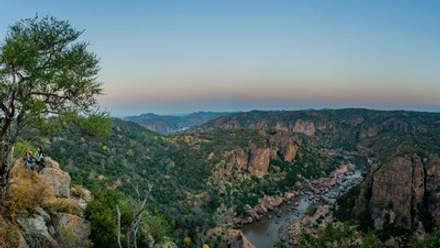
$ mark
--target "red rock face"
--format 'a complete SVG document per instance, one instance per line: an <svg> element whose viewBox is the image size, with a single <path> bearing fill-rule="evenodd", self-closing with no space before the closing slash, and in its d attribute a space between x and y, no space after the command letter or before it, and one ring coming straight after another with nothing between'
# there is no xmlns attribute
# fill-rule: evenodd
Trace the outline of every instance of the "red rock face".
<svg viewBox="0 0 440 248"><path fill-rule="evenodd" d="M251 173L252 174L259 177L263 177L267 172L269 166L270 160L270 155L271 153L269 148L264 148L266 149L259 149L253 150L251 154L251 158L249 164L249 169Z"/></svg>

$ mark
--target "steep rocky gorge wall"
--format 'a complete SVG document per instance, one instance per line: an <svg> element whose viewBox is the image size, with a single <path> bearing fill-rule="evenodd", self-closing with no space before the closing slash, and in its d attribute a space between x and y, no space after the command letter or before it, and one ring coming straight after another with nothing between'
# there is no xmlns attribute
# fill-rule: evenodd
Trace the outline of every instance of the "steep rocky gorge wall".
<svg viewBox="0 0 440 248"><path fill-rule="evenodd" d="M283 132L279 132L270 136L267 141L267 147L258 147L252 144L246 148L239 148L224 154L225 157L229 157L229 168L236 166L240 168L247 168L251 174L258 177L262 177L267 174L271 159L275 159L281 156L285 161L292 162L296 156L297 152L301 145L302 140L288 133Z"/></svg>
<svg viewBox="0 0 440 248"><path fill-rule="evenodd" d="M373 165L372 172L368 180L363 183L362 189L353 212L358 215L367 212L374 222L374 227L379 230L383 229L385 222L410 230L424 230L429 227L431 219L436 225L440 224L440 160L438 154L430 154L425 157L421 157L415 154L404 156L399 156L392 159L387 163L375 170Z"/></svg>

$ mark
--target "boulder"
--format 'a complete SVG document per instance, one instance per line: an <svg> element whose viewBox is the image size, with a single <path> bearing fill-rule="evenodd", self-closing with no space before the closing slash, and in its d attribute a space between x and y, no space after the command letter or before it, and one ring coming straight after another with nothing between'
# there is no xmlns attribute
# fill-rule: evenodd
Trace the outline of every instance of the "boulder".
<svg viewBox="0 0 440 248"><path fill-rule="evenodd" d="M56 241L52 238L48 231L46 224L42 216L37 215L31 218L17 218L17 222L21 228L24 233L26 241L31 247L35 247L38 245L44 245L44 247L52 247L56 245Z"/></svg>
<svg viewBox="0 0 440 248"><path fill-rule="evenodd" d="M45 157L44 160L45 169L46 168L52 168L59 169L60 167L59 168L59 163L57 161L53 160L49 157Z"/></svg>
<svg viewBox="0 0 440 248"><path fill-rule="evenodd" d="M82 187L80 187L78 186L71 189L71 198L76 201L77 201L78 205L79 208L83 211L85 211L86 207L88 202L92 200L92 193L88 190Z"/></svg>
<svg viewBox="0 0 440 248"><path fill-rule="evenodd" d="M229 230L228 236L229 234L229 240L231 244L235 244L234 248L235 247L240 248L255 248L255 246L249 241L241 230L231 229L233 230Z"/></svg>
<svg viewBox="0 0 440 248"><path fill-rule="evenodd" d="M295 193L293 192L285 192L284 194L284 198L286 201L290 200L295 197Z"/></svg>
<svg viewBox="0 0 440 248"><path fill-rule="evenodd" d="M70 196L70 185L71 179L70 175L66 172L59 169L53 168L44 168L40 173L41 176L44 181L47 182L53 186L57 197L62 197L69 198Z"/></svg>
<svg viewBox="0 0 440 248"><path fill-rule="evenodd" d="M48 223L49 221L50 223L51 218L49 214L40 207L39 206L36 210L36 211L38 214L38 215L42 217L44 221Z"/></svg>
<svg viewBox="0 0 440 248"><path fill-rule="evenodd" d="M90 224L82 218L75 215L63 213L56 213L54 219L54 224L57 234L62 238L60 240L67 239L74 237L75 247L86 247L88 241L88 237L89 237L91 233Z"/></svg>

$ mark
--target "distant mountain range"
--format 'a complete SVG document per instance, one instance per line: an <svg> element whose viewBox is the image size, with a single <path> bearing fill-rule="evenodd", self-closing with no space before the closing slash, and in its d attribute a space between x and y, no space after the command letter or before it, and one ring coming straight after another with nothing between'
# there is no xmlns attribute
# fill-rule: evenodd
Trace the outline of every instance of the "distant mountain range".
<svg viewBox="0 0 440 248"><path fill-rule="evenodd" d="M203 124L218 117L230 115L232 113L222 112L198 112L185 115L159 115L152 113L143 114L136 116L129 116L122 119L135 122L148 129L155 132L163 134L168 134L186 130L186 129Z"/></svg>

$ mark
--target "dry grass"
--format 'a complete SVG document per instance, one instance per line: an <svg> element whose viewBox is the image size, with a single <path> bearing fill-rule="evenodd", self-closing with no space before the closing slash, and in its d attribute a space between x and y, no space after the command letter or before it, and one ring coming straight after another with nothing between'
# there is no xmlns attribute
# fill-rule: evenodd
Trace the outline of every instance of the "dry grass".
<svg viewBox="0 0 440 248"><path fill-rule="evenodd" d="M86 197L86 190L83 186L77 185L76 185L72 187L71 190L72 195L77 197L82 198Z"/></svg>
<svg viewBox="0 0 440 248"><path fill-rule="evenodd" d="M51 212L66 213L75 215L80 216L82 213L78 206L78 204L75 200L71 199L61 198L57 198L53 200L44 204L44 208Z"/></svg>
<svg viewBox="0 0 440 248"><path fill-rule="evenodd" d="M14 221L16 216L28 216L34 213L37 208L55 199L55 193L53 187L49 184L43 181L39 175L35 172L26 171L22 166L15 166L11 172L12 183L9 189L9 193L4 205Z"/></svg>

